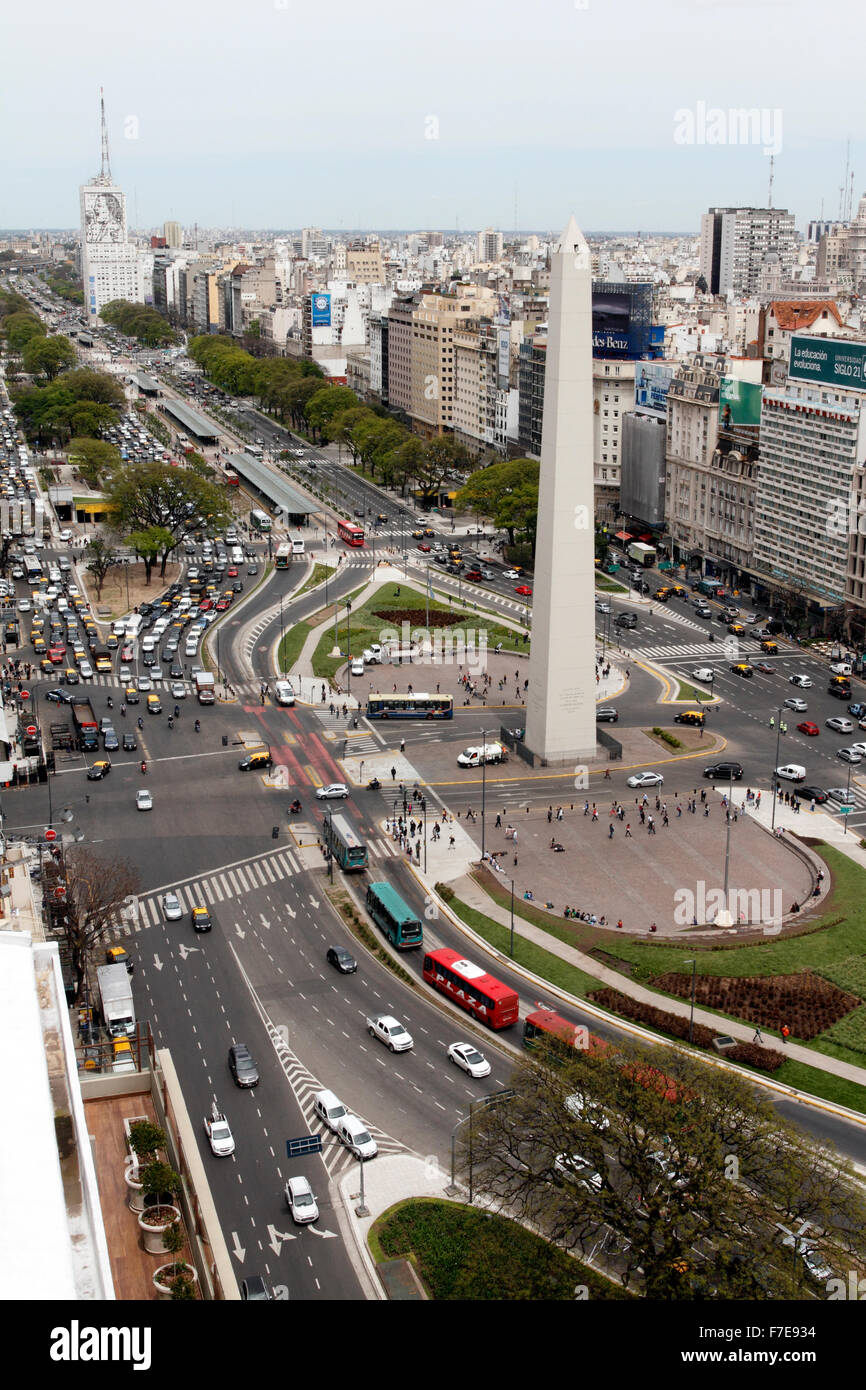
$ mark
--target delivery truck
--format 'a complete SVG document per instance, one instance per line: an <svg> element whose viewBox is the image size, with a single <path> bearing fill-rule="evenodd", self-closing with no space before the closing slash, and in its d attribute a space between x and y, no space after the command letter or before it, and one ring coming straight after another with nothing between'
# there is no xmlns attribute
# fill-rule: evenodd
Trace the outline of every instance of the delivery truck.
<svg viewBox="0 0 866 1390"><path fill-rule="evenodd" d="M202 705L215 703L215 679L213 673L201 671L196 673L195 678L195 684L198 701Z"/></svg>
<svg viewBox="0 0 866 1390"><path fill-rule="evenodd" d="M130 976L125 965L120 964L97 966L97 982L100 1006L105 1028L111 1037L129 1036L133 1033L135 1026L135 1019Z"/></svg>
<svg viewBox="0 0 866 1390"><path fill-rule="evenodd" d="M657 557L655 547L641 542L633 542L628 545L627 552L629 558L638 564L644 567L650 567L655 564Z"/></svg>
<svg viewBox="0 0 866 1390"><path fill-rule="evenodd" d="M76 701L71 707L72 718L76 732L79 749L83 751L96 750L99 746L98 731L98 723L91 705L87 700Z"/></svg>

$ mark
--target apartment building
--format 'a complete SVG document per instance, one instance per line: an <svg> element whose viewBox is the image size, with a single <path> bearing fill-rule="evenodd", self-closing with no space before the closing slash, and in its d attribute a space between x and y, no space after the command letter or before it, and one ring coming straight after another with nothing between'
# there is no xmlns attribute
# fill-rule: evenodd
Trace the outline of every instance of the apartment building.
<svg viewBox="0 0 866 1390"><path fill-rule="evenodd" d="M794 217L786 209L743 207L739 208L712 208L702 216L699 257L700 271L711 293L739 297L747 297L756 293L762 269L769 256L777 255L784 273L789 276L796 262L798 241Z"/></svg>
<svg viewBox="0 0 866 1390"><path fill-rule="evenodd" d="M345 271L347 279L359 284L383 284L385 280L384 266L380 248L377 244L367 246L350 246L345 252Z"/></svg>
<svg viewBox="0 0 866 1390"><path fill-rule="evenodd" d="M593 364L593 398L594 426L593 439L594 489L597 515L603 514L606 519L615 519L618 508L622 460L623 416L634 407L635 362L623 360L604 360L594 359Z"/></svg>
<svg viewBox="0 0 866 1390"><path fill-rule="evenodd" d="M667 431L665 465L665 512L667 527L676 554L682 559L703 557L707 543L706 532L709 503L709 477L711 463L718 439L719 395L725 360L699 354L693 362L679 367L669 387L667 401Z"/></svg>

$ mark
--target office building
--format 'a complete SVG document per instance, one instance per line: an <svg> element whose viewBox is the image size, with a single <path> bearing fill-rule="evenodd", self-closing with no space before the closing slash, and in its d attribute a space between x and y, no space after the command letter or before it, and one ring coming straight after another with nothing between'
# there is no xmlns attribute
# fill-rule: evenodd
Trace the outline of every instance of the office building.
<svg viewBox="0 0 866 1390"><path fill-rule="evenodd" d="M752 296L757 292L762 269L769 256L777 254L783 275L790 276L796 261L797 237L793 215L784 209L747 207L743 208L714 208L702 215L699 259L700 271L711 293L739 298Z"/></svg>
<svg viewBox="0 0 866 1390"><path fill-rule="evenodd" d="M111 177L108 142L102 94L100 98L102 143L101 169L99 174L80 187L80 210L82 245L81 256L85 314L91 325L95 323L103 306L113 300L122 299L132 302L142 302L137 247L127 239L126 195Z"/></svg>

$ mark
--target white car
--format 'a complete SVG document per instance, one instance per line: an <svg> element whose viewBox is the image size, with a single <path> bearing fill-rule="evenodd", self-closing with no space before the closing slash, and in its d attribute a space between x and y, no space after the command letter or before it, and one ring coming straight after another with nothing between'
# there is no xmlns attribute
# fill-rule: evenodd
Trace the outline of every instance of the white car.
<svg viewBox="0 0 866 1390"><path fill-rule="evenodd" d="M866 742L858 742L850 745L850 751L858 753L863 757L866 756Z"/></svg>
<svg viewBox="0 0 866 1390"><path fill-rule="evenodd" d="M610 1120L599 1105L587 1102L581 1093L576 1092L569 1095L564 1102L566 1109L577 1119L586 1121L596 1129L605 1130L609 1128Z"/></svg>
<svg viewBox="0 0 866 1390"><path fill-rule="evenodd" d="M319 1210L309 1181L303 1176L291 1177L286 1183L284 1190L288 1208L296 1224L306 1224L316 1221L319 1216Z"/></svg>
<svg viewBox="0 0 866 1390"><path fill-rule="evenodd" d="M335 783L323 786L316 789L316 799L326 799L347 798L349 794L347 784Z"/></svg>
<svg viewBox="0 0 866 1390"><path fill-rule="evenodd" d="M139 811L148 811L153 809L153 800L152 795L149 790L141 789L136 794L136 806Z"/></svg>
<svg viewBox="0 0 866 1390"><path fill-rule="evenodd" d="M79 673L82 679L88 680L93 679L94 674L93 669L89 661L85 660L79 663Z"/></svg>
<svg viewBox="0 0 866 1390"><path fill-rule="evenodd" d="M693 679L706 683L712 683L714 679L714 668L702 667L694 670L691 673Z"/></svg>
<svg viewBox="0 0 866 1390"><path fill-rule="evenodd" d="M602 1186L603 1178L588 1159L577 1153L572 1154L562 1153L556 1156L553 1166L556 1174L567 1181L598 1191Z"/></svg>
<svg viewBox="0 0 866 1390"><path fill-rule="evenodd" d="M845 716L835 716L825 720L825 727L844 734L853 732L855 726L852 720Z"/></svg>
<svg viewBox="0 0 866 1390"><path fill-rule="evenodd" d="M505 571L504 576L506 579L513 580L522 578L521 574L516 570L510 569Z"/></svg>
<svg viewBox="0 0 866 1390"><path fill-rule="evenodd" d="M363 676L365 668L363 656L359 658L354 658L351 662L351 676Z"/></svg>
<svg viewBox="0 0 866 1390"><path fill-rule="evenodd" d="M150 692L153 688L151 679L146 675L137 676L137 687L140 692Z"/></svg>
<svg viewBox="0 0 866 1390"><path fill-rule="evenodd" d="M183 911L179 900L174 893L166 893L163 897L163 909L166 920L173 921L182 919Z"/></svg>
<svg viewBox="0 0 866 1390"><path fill-rule="evenodd" d="M789 1234L782 1242L782 1246L791 1249L796 1247L804 1263L809 1274L818 1281L824 1283L833 1277L834 1272L813 1241Z"/></svg>
<svg viewBox="0 0 866 1390"><path fill-rule="evenodd" d="M58 535L59 540L66 542L72 541L73 536L73 532L67 528L60 531Z"/></svg>
<svg viewBox="0 0 866 1390"><path fill-rule="evenodd" d="M474 1078L482 1078L488 1076L491 1072L491 1064L471 1043L458 1042L448 1046L447 1053L450 1062L454 1063Z"/></svg>
<svg viewBox="0 0 866 1390"><path fill-rule="evenodd" d="M631 788L649 787L662 785L664 781L663 775L656 772L648 771L632 775L627 780L627 785Z"/></svg>
<svg viewBox="0 0 866 1390"><path fill-rule="evenodd" d="M235 1143L230 1127L226 1118L219 1110L216 1100L212 1107L211 1117L204 1116L204 1127L209 1140L212 1151L216 1156L230 1156L235 1150Z"/></svg>
<svg viewBox="0 0 866 1390"><path fill-rule="evenodd" d="M362 1121L355 1114L347 1114L339 1122L336 1128L337 1137L343 1143L360 1159L365 1160L376 1156L378 1150L376 1142L371 1136Z"/></svg>
<svg viewBox="0 0 866 1390"><path fill-rule="evenodd" d="M813 682L806 674L796 673L789 677L789 683L793 684L801 688L812 688Z"/></svg>
<svg viewBox="0 0 866 1390"><path fill-rule="evenodd" d="M806 771L804 766L795 764L788 764L775 769L777 778L795 782L801 782L805 780Z"/></svg>
<svg viewBox="0 0 866 1390"><path fill-rule="evenodd" d="M180 681L173 681L170 688L172 697L176 699L186 698L187 693L185 684Z"/></svg>
<svg viewBox="0 0 866 1390"><path fill-rule="evenodd" d="M23 598L18 601L17 606L19 612L28 612L32 610L32 604L30 600L26 598Z"/></svg>
<svg viewBox="0 0 866 1390"><path fill-rule="evenodd" d="M783 703L785 708L798 713L805 713L808 707L806 701L798 697L787 697Z"/></svg>

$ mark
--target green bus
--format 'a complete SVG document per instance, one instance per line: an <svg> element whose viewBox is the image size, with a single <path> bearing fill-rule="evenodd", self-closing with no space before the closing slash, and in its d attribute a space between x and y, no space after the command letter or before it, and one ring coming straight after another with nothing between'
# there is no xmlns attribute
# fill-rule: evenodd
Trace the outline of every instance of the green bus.
<svg viewBox="0 0 866 1390"><path fill-rule="evenodd" d="M423 942L422 924L391 885L383 882L369 884L366 896L366 907L371 916L392 944L399 949L410 949L422 946Z"/></svg>
<svg viewBox="0 0 866 1390"><path fill-rule="evenodd" d="M326 847L344 870L348 872L364 870L367 865L367 847L357 834L346 816L334 813L325 815L323 830L323 838Z"/></svg>

